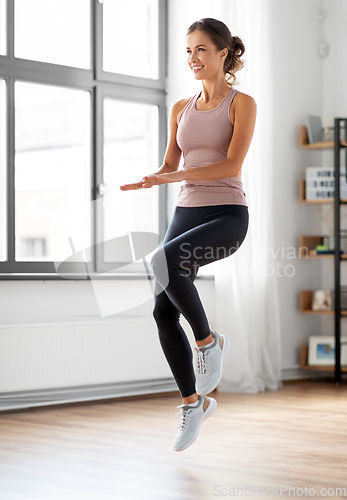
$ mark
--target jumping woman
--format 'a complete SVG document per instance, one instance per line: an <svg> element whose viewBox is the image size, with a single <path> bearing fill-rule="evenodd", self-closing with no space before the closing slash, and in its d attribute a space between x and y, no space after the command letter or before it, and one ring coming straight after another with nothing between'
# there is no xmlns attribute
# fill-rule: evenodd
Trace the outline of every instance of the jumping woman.
<svg viewBox="0 0 347 500"><path fill-rule="evenodd" d="M186 34L187 60L195 79L201 82L201 91L192 97L181 100L172 105L169 118L169 139L163 163L156 173L146 176L139 182L120 186L122 190L141 189L172 182L182 182L173 217L162 243L166 261L164 274L162 252L156 251L151 260L154 277L155 294L153 315L157 325L160 343L182 397L182 405L178 406L181 420L174 444L175 451L183 451L197 439L201 423L215 411L217 402L207 395L217 387L222 378L223 360L230 344L229 337L212 331L194 283L199 267L229 256L239 248L246 236L249 222L248 206L241 179L242 166L250 145L254 130L256 117L256 103L252 97L235 89L235 73L243 67L242 57L245 48L240 38L232 35L224 23L212 18L205 18L191 24ZM193 353L188 339L179 321L181 313L191 326L196 342L196 366L193 368ZM182 152L184 160L183 169L178 170Z"/></svg>

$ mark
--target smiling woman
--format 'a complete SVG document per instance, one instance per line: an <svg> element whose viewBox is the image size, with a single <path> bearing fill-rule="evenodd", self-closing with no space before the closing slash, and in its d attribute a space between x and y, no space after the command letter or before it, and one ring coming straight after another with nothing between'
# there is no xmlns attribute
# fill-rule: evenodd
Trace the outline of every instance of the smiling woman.
<svg viewBox="0 0 347 500"><path fill-rule="evenodd" d="M223 370L223 359L228 350L230 342L226 335L218 334L211 329L194 282L199 268L215 261L228 257L238 249L246 237L249 221L248 206L242 184L241 171L254 131L256 115L256 104L252 97L234 89L235 73L244 66L241 58L245 49L239 37L232 36L227 26L217 19L205 18L192 24L187 31L186 40L188 63L196 80L201 81L202 89L198 94L175 103L171 108L169 120L169 138L163 164L156 173L145 176L138 182L119 186L123 191L150 188L155 185L177 182L182 182L173 218L164 238L163 244L166 260L161 251L153 255L152 264L155 281L155 305L153 313L157 325L160 342L180 391L183 403L180 407L181 421L174 443L174 450L182 451L192 444L197 437L202 421L212 414L216 407L216 401L206 396L221 382ZM179 322L182 313L192 328L197 346L196 366L194 371L190 344ZM177 170L183 153L183 170ZM188 246L189 256L182 250Z"/></svg>

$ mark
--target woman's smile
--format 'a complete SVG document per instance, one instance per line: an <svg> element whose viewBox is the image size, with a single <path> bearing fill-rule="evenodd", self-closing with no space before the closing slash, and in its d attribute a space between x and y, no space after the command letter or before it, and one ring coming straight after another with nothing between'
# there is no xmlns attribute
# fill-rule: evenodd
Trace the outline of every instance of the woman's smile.
<svg viewBox="0 0 347 500"><path fill-rule="evenodd" d="M196 73L202 70L204 66L202 65L198 66L193 66L192 69L194 73Z"/></svg>

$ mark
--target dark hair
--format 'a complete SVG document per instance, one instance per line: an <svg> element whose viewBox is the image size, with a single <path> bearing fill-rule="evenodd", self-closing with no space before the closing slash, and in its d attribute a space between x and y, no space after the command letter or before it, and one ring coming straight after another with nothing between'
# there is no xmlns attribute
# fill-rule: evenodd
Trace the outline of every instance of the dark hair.
<svg viewBox="0 0 347 500"><path fill-rule="evenodd" d="M244 67L245 63L241 58L245 51L245 47L241 39L237 36L232 36L228 27L222 22L213 18L203 18L193 23L188 29L186 35L188 35L193 32L199 30L207 34L210 38L212 42L216 47L218 51L222 50L226 48L229 50L224 62L224 71L226 75L230 75L226 79L228 85L232 86L236 81L235 73Z"/></svg>

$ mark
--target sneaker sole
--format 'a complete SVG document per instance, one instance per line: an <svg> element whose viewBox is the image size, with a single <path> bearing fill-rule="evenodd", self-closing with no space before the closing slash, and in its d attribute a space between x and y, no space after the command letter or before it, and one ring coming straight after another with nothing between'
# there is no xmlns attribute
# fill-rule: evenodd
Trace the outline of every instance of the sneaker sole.
<svg viewBox="0 0 347 500"><path fill-rule="evenodd" d="M216 382L212 387L207 390L209 391L202 392L198 392L198 394L205 395L206 395L212 392L219 384L222 378L223 374L223 360L228 351L230 347L230 338L224 335L220 335L223 339L223 346L221 355L220 370L219 376Z"/></svg>
<svg viewBox="0 0 347 500"><path fill-rule="evenodd" d="M212 415L215 410L217 406L217 401L213 398L208 398L210 399L210 403L208 407L205 412L204 412L200 421L198 425L195 433L191 440L182 448L176 449L178 448L174 448L175 451L182 451L189 447L196 439L198 436L201 424L205 420L210 416Z"/></svg>

